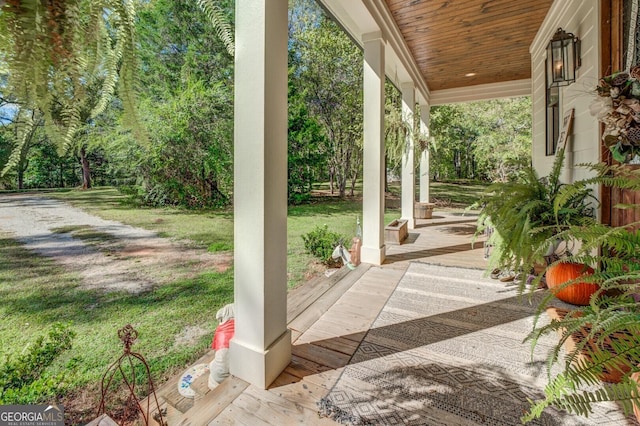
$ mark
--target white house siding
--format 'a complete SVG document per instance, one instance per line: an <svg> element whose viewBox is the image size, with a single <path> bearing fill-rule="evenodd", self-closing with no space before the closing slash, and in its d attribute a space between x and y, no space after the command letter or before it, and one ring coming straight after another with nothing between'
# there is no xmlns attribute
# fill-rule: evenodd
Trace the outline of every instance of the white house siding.
<svg viewBox="0 0 640 426"><path fill-rule="evenodd" d="M598 0L555 0L530 49L532 60L533 143L533 164L540 176L546 176L550 171L555 156L546 156L546 103L545 70L546 46L559 27L578 36L581 41L581 55L582 63L576 74L576 83L560 88L560 104L561 126L564 113L572 108L576 111L573 126L573 134L568 143L566 169L564 176L568 181L587 177L587 171L574 165L583 163L600 161L599 127L596 119L590 115L589 107L595 95L595 90L600 74L600 25L599 12L600 8Z"/></svg>

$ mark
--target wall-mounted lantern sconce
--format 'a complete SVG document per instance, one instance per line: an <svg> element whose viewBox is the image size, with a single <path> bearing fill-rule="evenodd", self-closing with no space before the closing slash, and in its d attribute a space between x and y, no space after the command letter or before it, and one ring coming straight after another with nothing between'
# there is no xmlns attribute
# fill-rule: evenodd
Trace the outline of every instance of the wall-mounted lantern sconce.
<svg viewBox="0 0 640 426"><path fill-rule="evenodd" d="M572 83L576 80L576 71L580 66L580 40L574 34L565 32L562 28L559 28L549 43L547 50L547 81L548 87L566 86Z"/></svg>

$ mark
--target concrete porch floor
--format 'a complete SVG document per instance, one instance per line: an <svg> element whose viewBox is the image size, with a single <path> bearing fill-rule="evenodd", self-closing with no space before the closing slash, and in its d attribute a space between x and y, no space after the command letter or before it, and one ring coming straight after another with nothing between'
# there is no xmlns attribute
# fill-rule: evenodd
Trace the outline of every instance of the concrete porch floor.
<svg viewBox="0 0 640 426"><path fill-rule="evenodd" d="M259 425L278 425L299 424L312 425L337 424L331 420L318 417L316 403L329 392L405 272L409 262L413 261L471 268L485 269L486 262L483 257L483 238L479 238L472 247L472 238L475 231L476 216L434 211L433 219L418 219L415 230L409 230L409 237L402 245L387 245L387 258L383 266L362 265L350 273L343 269L334 279L311 282L289 292L288 323L293 335L292 362L267 391L260 389L234 377L228 378L225 382L196 401L192 408L182 413L173 414L168 425L211 425L224 424ZM176 386L176 380L171 380L157 392L160 397Z"/></svg>

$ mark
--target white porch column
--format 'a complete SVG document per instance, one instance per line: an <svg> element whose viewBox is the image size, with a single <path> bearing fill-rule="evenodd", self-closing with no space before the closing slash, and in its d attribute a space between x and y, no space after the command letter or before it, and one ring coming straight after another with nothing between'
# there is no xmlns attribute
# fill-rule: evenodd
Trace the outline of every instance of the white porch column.
<svg viewBox="0 0 640 426"><path fill-rule="evenodd" d="M430 153L428 147L422 151L420 162L419 203L430 203L430 176L429 163L430 159L429 157ZM424 137L429 137L429 128L430 108L428 104L420 105L420 134Z"/></svg>
<svg viewBox="0 0 640 426"><path fill-rule="evenodd" d="M402 182L401 205L401 217L408 222L408 229L415 229L415 223L414 209L415 197L414 133L415 123L415 87L413 82L401 83L402 101L402 112L403 120L407 128L412 130L407 132L405 140L405 151L402 160L402 173L401 178Z"/></svg>
<svg viewBox="0 0 640 426"><path fill-rule="evenodd" d="M364 34L364 112L363 125L364 129L363 188L363 236L361 254L361 261L378 265L382 264L385 258L384 231L384 117L385 50L384 41L380 33Z"/></svg>
<svg viewBox="0 0 640 426"><path fill-rule="evenodd" d="M291 361L291 337L286 325L287 190L287 31L288 25L287 0L236 0L235 114L234 169L234 250L235 334L230 346L230 373L263 389L267 387Z"/></svg>

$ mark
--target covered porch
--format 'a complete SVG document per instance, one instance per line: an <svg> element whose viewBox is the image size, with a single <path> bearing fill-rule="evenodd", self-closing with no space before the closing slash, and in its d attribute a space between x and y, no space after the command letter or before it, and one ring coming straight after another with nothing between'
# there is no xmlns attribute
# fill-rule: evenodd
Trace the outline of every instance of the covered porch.
<svg viewBox="0 0 640 426"><path fill-rule="evenodd" d="M162 408L166 409L168 425L243 424L247 425L336 424L331 418L318 416L324 397L333 394L360 373L352 369L365 368L377 380L398 380L398 389L382 392L361 387L362 395L354 401L367 408L382 403L390 419L401 419L401 425L413 416L418 424L439 424L458 425L484 423L478 418L485 415L477 403L496 401L503 404L505 394L525 407L532 388L542 392L546 375L544 364L530 364L530 345L521 343L533 319L533 307L515 295L515 286L483 277L486 264L483 237L471 244L477 216L435 211L433 219L419 219L405 244L389 246L387 259L383 265L362 264L353 271L343 268L336 279L326 278L309 283L289 293L288 326L292 336L292 358L286 368L266 390L233 375L212 391L206 387L207 378L203 376L192 385L200 392L194 401L166 398L170 394L176 395L176 379L171 381L158 391ZM635 425L635 420L625 417L615 404L608 404L588 419L563 414L548 424L579 425L598 424ZM424 328L424 333L415 339L410 338L394 348L387 338ZM413 299L428 301L422 314L409 314L411 308L403 306ZM427 391L411 387L412 374L418 375L420 381L440 383ZM486 395L475 400L464 395L464 389L484 388ZM411 352L425 350L429 356L412 365ZM438 294L433 287L439 278L450 291L449 295ZM393 358L402 359L402 369L383 366ZM481 287L488 282L495 295L488 300ZM463 409L456 413L449 404L449 399L463 403ZM398 315L399 320L386 324L380 320L391 315ZM207 362L213 357L210 353L197 362ZM455 380L457 386L446 385L447 380ZM517 406L509 405L507 410L513 413ZM516 412L511 420L519 418L522 412ZM527 376L524 371L537 371ZM498 378L493 376L500 367ZM449 370L449 379L443 377ZM414 286L406 287L413 280Z"/></svg>
<svg viewBox="0 0 640 426"><path fill-rule="evenodd" d="M465 6L452 6L450 2L403 2L390 0L320 1L364 51L363 208L362 261L372 266L360 278L350 284L341 298L306 308L324 313L309 329L298 328L287 314L300 307L286 293L286 35L286 1L237 1L237 35L235 121L235 264L236 334L230 345L232 379L224 404L216 404L220 411L200 421L229 422L253 423L244 416L254 419L263 409L274 415L315 417L317 396L331 388L369 331L397 286L414 263L434 261L432 240L417 238L408 245L395 248L384 243L384 82L388 78L401 90L407 126L428 134L429 108L438 104L511 96L534 95L534 164L544 173L550 153L539 154L546 139L544 93L545 45L559 26L575 26L583 41L581 78L585 81L600 76L602 14L598 7L587 7L583 2L531 1L465 2ZM409 133L403 162L401 218L407 221L411 235L421 234L420 223L414 216L414 202L429 202L428 155L423 153L419 162L414 159L416 139ZM438 244L448 247L457 263L473 251L460 248L465 244L438 237ZM589 133L588 141L597 141L597 129L586 120L575 131ZM575 147L576 161L597 151L593 146ZM420 199L415 199L417 180L420 186Z"/></svg>
<svg viewBox="0 0 640 426"><path fill-rule="evenodd" d="M334 385L403 276L411 261L483 269L486 265L482 237L472 246L472 239L477 215L435 211L432 219L418 219L405 244L389 246L387 259L383 265L362 264L352 271L345 267L331 278L318 278L288 293L288 328L292 335L292 359L286 368L266 390L232 375L211 392L206 386L207 378L203 376L194 385L203 395L195 400L180 400L175 391L178 376L157 391L162 409L166 410L170 425L241 424L253 425L266 424L335 424L333 420L319 418L317 404ZM211 352L195 363L209 362L213 356Z"/></svg>
<svg viewBox="0 0 640 426"><path fill-rule="evenodd" d="M362 262L380 266L391 253L384 241L385 113L385 80L390 80L402 93L403 115L408 129L420 128L421 137L428 137L430 107L437 104L532 94L530 45L548 13L551 2L500 1L490 4L476 1L454 6L447 2L402 2L387 0L320 0L321 4L363 50L363 163ZM236 332L231 344L231 373L259 387L267 388L290 362L291 338L287 325L286 253L287 101L287 1L237 0L236 7L235 131L234 219ZM416 228L414 202L429 203L429 166L428 149L418 154L415 132L407 132L402 169L401 218L407 222L410 231ZM553 34L552 26L546 25L542 35Z"/></svg>

